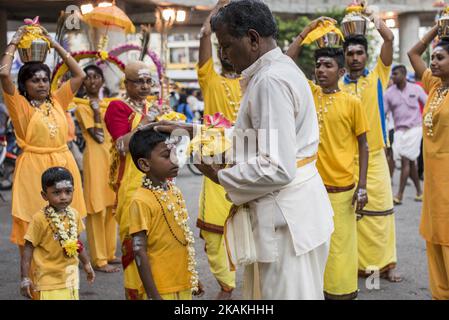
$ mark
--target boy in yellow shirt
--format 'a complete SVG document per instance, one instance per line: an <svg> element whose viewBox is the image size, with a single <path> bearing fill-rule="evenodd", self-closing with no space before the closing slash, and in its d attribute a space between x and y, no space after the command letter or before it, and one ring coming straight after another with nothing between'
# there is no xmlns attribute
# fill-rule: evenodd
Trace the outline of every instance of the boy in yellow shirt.
<svg viewBox="0 0 449 320"><path fill-rule="evenodd" d="M226 199L223 187L204 176L199 202L199 210L197 222L197 226L200 230L200 237L205 240L205 250L211 271L220 286L220 290L215 299L227 300L232 298L232 292L236 286L235 279L235 271L230 271L228 266L226 252L223 239L224 224L231 208L231 203ZM199 59L197 68L198 80L204 100L204 115L211 115L220 112L234 124L240 105L241 93L239 77L235 72L233 66L221 58L219 50L218 55L221 66L221 74L215 72L213 57L212 34L210 21L212 16L217 13L220 8L227 4L230 0L219 0L203 24L200 36Z"/></svg>
<svg viewBox="0 0 449 320"><path fill-rule="evenodd" d="M70 206L73 197L74 185L73 177L67 169L60 167L53 167L46 170L42 176L42 198L48 202L47 206L34 215L25 236L25 245L23 258L21 262L21 295L36 300L78 300L79 278L78 269L79 259L81 261L89 283L93 283L95 275L87 254L78 238L80 234L84 229L83 223L78 212ZM31 276L33 280L29 279L31 263L32 267Z"/></svg>
<svg viewBox="0 0 449 320"><path fill-rule="evenodd" d="M315 74L318 84L309 81L314 98L320 130L320 141L318 152L317 168L325 184L334 212L334 232L331 238L331 244L324 277L324 290L325 298L342 300L353 299L357 297L358 289L358 262L357 239L357 225L354 204L357 203L357 210L362 210L368 201L366 186L368 159L368 148L366 136L368 129L368 120L360 100L339 89L338 81L345 74L344 63L344 51L340 48L326 48L315 50ZM286 54L295 59L301 51L302 41L324 18L312 22L303 31ZM354 157L357 151L357 145L360 159L359 174L360 178L356 187L355 164Z"/></svg>
<svg viewBox="0 0 449 320"><path fill-rule="evenodd" d="M152 129L137 131L130 140L129 148L133 161L137 168L145 174L141 186L134 194L131 200L129 210L129 233L132 237L132 247L136 263L146 296L140 298L172 300L191 300L192 293L198 292L199 284L196 266L193 234L188 225L188 215L184 199L181 192L170 180L178 175L178 163L176 141L170 139L169 135L156 132Z"/></svg>

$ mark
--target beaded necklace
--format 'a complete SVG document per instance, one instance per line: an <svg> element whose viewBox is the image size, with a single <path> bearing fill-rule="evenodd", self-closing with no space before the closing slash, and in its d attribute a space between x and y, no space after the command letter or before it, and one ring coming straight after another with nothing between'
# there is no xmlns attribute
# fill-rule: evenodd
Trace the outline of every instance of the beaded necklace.
<svg viewBox="0 0 449 320"><path fill-rule="evenodd" d="M232 99L231 92L231 90L226 80L227 79L223 79L222 78L221 83L225 91L226 96L229 104L230 106L233 110L232 114L234 117L235 120L235 116L236 117L240 107L241 93L239 93L239 97L237 101Z"/></svg>
<svg viewBox="0 0 449 320"><path fill-rule="evenodd" d="M325 94L321 89L318 95L318 109L317 114L320 132L320 136L322 133L322 129L324 125L324 118L330 107L334 104L335 100L335 93L339 92L339 89L336 89L331 92ZM320 142L321 144L321 139Z"/></svg>
<svg viewBox="0 0 449 320"><path fill-rule="evenodd" d="M434 134L433 130L434 122L433 124L434 113L442 103L444 100L446 96L449 91L449 87L440 87L436 89L436 94L430 102L429 105L429 109L427 113L425 115L423 121L424 125L427 129L427 136L433 136Z"/></svg>
<svg viewBox="0 0 449 320"><path fill-rule="evenodd" d="M165 221L174 239L183 246L187 247L188 257L188 270L191 275L191 288L192 292L198 291L198 273L196 270L196 265L193 233L190 229L188 222L189 219L186 207L185 202L179 189L169 180L163 187L158 186L154 187L151 180L148 177L144 176L142 182L142 187L152 192L158 203ZM165 202L168 212L173 215L179 227L183 230L185 241L180 240L173 231L173 229L168 220L167 215L162 202ZM172 193L176 198L176 202L168 203L169 197L169 193Z"/></svg>
<svg viewBox="0 0 449 320"><path fill-rule="evenodd" d="M43 212L51 228L54 235L54 239L58 240L66 256L71 257L77 255L78 243L77 226L75 218L75 214L70 207L65 208L61 213L57 212L53 207L48 206L43 209ZM66 230L63 217L68 216L68 230Z"/></svg>
<svg viewBox="0 0 449 320"><path fill-rule="evenodd" d="M37 111L42 114L43 118L42 116L43 121L47 126L49 130L49 134L51 139L55 138L58 132L58 128L59 128L54 112L54 108L52 103L50 99L48 99L43 103L38 102L40 101L35 100L31 100L30 103L34 108Z"/></svg>
<svg viewBox="0 0 449 320"><path fill-rule="evenodd" d="M140 114L143 116L145 116L145 109L148 110L148 101L144 100L146 101L143 103L137 103L129 97L128 96L125 100L126 104L135 112Z"/></svg>

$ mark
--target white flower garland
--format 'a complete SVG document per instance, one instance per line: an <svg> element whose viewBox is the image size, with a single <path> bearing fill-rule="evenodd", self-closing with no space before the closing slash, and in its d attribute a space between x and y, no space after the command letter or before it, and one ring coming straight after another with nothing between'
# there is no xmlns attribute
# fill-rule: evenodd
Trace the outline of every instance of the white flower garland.
<svg viewBox="0 0 449 320"><path fill-rule="evenodd" d="M70 257L77 255L77 246L78 241L77 228L74 211L70 207L64 208L64 213L68 218L69 227L67 232L64 223L62 218L61 220L62 213L58 213L52 206L48 206L44 209L44 213L56 230L54 231L66 255Z"/></svg>
<svg viewBox="0 0 449 320"><path fill-rule="evenodd" d="M194 242L195 242L193 233L190 229L188 222L189 218L185 202L180 191L172 182L168 181L164 188L160 187L154 187L151 180L147 177L143 177L142 187L152 191L155 196L166 204L167 209L174 217L178 225L183 231L186 242L185 244L183 243L172 233L176 240L187 247L188 255L188 270L191 275L191 281L190 279L192 293L198 291L199 280L198 273L196 269L196 264ZM178 200L174 203L166 203L169 199L169 193L172 193ZM165 211L161 203L161 208L165 214ZM168 225L170 229L171 230L170 224Z"/></svg>

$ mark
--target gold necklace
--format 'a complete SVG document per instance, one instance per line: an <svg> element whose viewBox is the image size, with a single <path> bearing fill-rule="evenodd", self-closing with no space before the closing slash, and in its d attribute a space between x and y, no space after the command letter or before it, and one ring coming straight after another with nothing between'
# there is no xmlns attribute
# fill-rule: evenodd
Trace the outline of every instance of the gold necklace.
<svg viewBox="0 0 449 320"><path fill-rule="evenodd" d="M125 101L131 109L133 109L134 112L142 114L144 116L145 116L145 112L144 114L145 109L148 105L148 101L144 100L146 101L143 103L137 103L129 97L128 96L125 100ZM148 112L148 107L147 110Z"/></svg>
<svg viewBox="0 0 449 320"><path fill-rule="evenodd" d="M446 96L449 91L449 87L440 87L436 89L436 94L430 102L428 111L425 115L423 119L424 126L427 128L427 136L432 136L434 135L433 128L434 124L433 121L434 113L444 100Z"/></svg>
<svg viewBox="0 0 449 320"><path fill-rule="evenodd" d="M52 139L57 135L59 126L58 126L55 115L54 114L52 102L48 100L43 103L39 105L36 104L33 99L33 101L31 101L31 105L39 112L43 115L42 120L43 118L43 121L47 126L49 130L49 134Z"/></svg>
<svg viewBox="0 0 449 320"><path fill-rule="evenodd" d="M233 112L232 114L234 117L233 121L235 121L235 119L237 116L238 111L240 107L241 93L239 93L239 96L238 101L233 100L231 94L231 90L225 79L222 79L221 82L225 90L225 92L229 105L233 108Z"/></svg>
<svg viewBox="0 0 449 320"><path fill-rule="evenodd" d="M335 98L334 94L340 90L335 90L335 91L328 94L323 94L322 90L318 95L318 109L317 114L319 126L319 130L321 136L322 133L322 129L324 125L324 118L330 107L334 104ZM324 104L323 102L324 99ZM320 142L321 144L321 139Z"/></svg>

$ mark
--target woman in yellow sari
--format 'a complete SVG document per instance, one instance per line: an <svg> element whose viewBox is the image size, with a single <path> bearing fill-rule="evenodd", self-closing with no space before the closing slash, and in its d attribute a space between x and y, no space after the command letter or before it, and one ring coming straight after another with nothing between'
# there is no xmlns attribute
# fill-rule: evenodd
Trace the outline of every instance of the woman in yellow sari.
<svg viewBox="0 0 449 320"><path fill-rule="evenodd" d="M13 219L11 241L18 245L21 253L23 252L24 237L33 214L46 205L40 194L42 173L48 168L58 166L67 168L74 177L74 195L72 205L84 218L86 211L83 196L81 178L75 161L67 146L68 127L65 112L75 93L82 84L85 74L74 59L55 41L49 36L47 31L41 27L50 44L69 67L73 78L66 82L56 92L50 92L50 70L48 66L39 62L27 62L21 68L18 75L18 90L14 85L10 73L15 51L23 35L28 31L22 26L13 37L0 61L0 77L4 99L14 127L18 144L23 151L16 163L12 196L12 213Z"/></svg>
<svg viewBox="0 0 449 320"><path fill-rule="evenodd" d="M102 71L97 65L89 65L83 69L87 76L83 84L87 95L83 98L75 98L74 103L76 107L75 115L81 127L83 136L86 142L86 147L83 154L83 169L84 195L87 211L86 226L90 257L96 271L109 273L121 270L111 264L120 264L120 260L115 257L117 234L117 224L113 215L113 208L115 200L115 194L109 184L110 150L112 145L111 138L107 130L104 130L104 115L108 106L108 101L100 98L99 94L104 82L104 76Z"/></svg>
<svg viewBox="0 0 449 320"><path fill-rule="evenodd" d="M421 78L424 88L429 94L427 102L423 112L423 156L425 169L424 174L424 192L420 230L420 234L426 241L429 275L430 289L433 299L440 300L449 300L449 165L449 51L449 39L442 39L432 51L430 70L421 56L437 35L439 26L435 25L408 53L412 65L416 73L417 78Z"/></svg>

